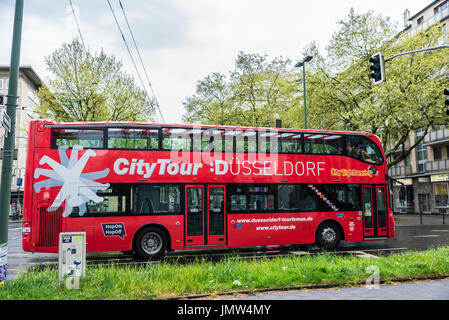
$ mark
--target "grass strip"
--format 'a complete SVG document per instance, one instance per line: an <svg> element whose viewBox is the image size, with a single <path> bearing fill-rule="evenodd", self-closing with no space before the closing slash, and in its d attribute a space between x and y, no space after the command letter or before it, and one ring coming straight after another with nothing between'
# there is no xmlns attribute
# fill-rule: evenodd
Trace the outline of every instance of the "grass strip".
<svg viewBox="0 0 449 320"><path fill-rule="evenodd" d="M355 256L342 256L329 253L315 255L299 256L292 255L285 257L239 260L234 256L230 256L217 263L206 261L199 259L190 264L170 263L119 266L114 264L86 268L86 276L80 280L80 289L68 289L64 282L59 282L57 270L46 269L42 271L35 270L19 275L16 279L7 281L0 291L0 299L5 300L60 300L95 300L111 299L116 300L159 299L198 294L213 294L232 291L246 291L250 292L266 288L276 288L323 284L337 284L347 286L365 284L367 278L373 275L373 270L378 270L381 281L408 279L412 280L449 274L449 247L439 247L420 252L410 251L378 258L362 258Z"/></svg>

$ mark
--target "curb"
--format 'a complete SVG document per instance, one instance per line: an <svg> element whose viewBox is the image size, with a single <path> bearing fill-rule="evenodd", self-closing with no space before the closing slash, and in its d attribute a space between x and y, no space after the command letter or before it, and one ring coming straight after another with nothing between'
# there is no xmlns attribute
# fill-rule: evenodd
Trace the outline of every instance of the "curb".
<svg viewBox="0 0 449 320"><path fill-rule="evenodd" d="M246 295L261 293L281 291L295 291L304 290L327 289L339 288L358 287L363 287L361 286L355 286L348 283L338 284L333 283L329 284L316 284L296 286L292 286L269 288L246 290L229 291L213 293L209 293L189 295L172 297L166 298L161 300L190 300L209 297L218 296ZM449 279L449 273L444 275L425 276L410 278L401 278L385 280L380 280L378 284L395 283L397 282L401 283L419 281L427 281Z"/></svg>

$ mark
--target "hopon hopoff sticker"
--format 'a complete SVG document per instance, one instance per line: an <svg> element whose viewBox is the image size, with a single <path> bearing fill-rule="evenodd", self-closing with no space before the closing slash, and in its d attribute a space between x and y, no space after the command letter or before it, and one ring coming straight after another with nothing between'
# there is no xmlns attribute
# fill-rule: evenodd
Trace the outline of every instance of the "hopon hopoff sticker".
<svg viewBox="0 0 449 320"><path fill-rule="evenodd" d="M105 177L109 174L109 169L94 172L82 173L90 157L96 157L95 151L89 149L78 159L78 152L84 148L76 144L72 149L69 159L66 153L68 146L62 146L58 148L60 163L47 156L43 156L38 163L41 165L47 164L52 169L37 168L34 173L34 178L37 179L42 175L50 178L38 182L34 184L35 192L39 193L43 187L49 187L62 186L53 203L47 210L50 212L55 211L65 202L65 208L63 218L71 214L74 207L78 207L80 217L86 212L86 202L91 201L97 203L102 202L103 198L96 195L96 191L108 189L109 183L104 184L94 181Z"/></svg>

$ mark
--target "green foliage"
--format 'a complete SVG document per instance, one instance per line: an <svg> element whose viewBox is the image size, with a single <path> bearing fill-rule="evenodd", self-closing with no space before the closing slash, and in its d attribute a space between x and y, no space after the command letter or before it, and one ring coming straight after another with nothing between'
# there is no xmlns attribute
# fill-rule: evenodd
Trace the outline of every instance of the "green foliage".
<svg viewBox="0 0 449 320"><path fill-rule="evenodd" d="M133 78L125 73L121 62L116 60L115 56L108 56L102 51L98 54L93 54L82 45L77 39L71 43L65 44L46 58L47 69L54 75L38 92L41 104L36 110L42 117L58 121L147 121L153 119L154 111L154 101L149 101L145 92L135 84Z"/></svg>
<svg viewBox="0 0 449 320"><path fill-rule="evenodd" d="M156 299L200 293L213 293L237 290L249 290L318 284L331 284L345 286L365 284L368 277L373 274L368 269L374 266L378 268L381 282L404 279L412 280L419 277L434 276L443 276L449 274L449 247L440 247L421 252L410 251L377 258L362 258L351 255L322 254L301 256L290 255L283 257L242 260L235 256L230 256L218 262L211 262L200 259L188 264L162 262L157 264L119 266L114 264L101 266L87 267L85 276L80 282L80 289L67 289L63 282L58 282L58 271L54 269L36 270L21 274L17 279L7 281L0 291L0 299L5 300L22 299L26 300L45 299L59 299L63 300L74 299Z"/></svg>
<svg viewBox="0 0 449 320"><path fill-rule="evenodd" d="M367 131L380 136L387 157L394 154L396 160L388 162L390 166L405 159L421 140L415 141L415 145L406 148L406 142L412 132L424 128L426 132L434 124L444 123L446 118L443 94L443 89L449 86L448 68L449 64L448 49L438 50L399 57L386 63L387 82L375 87L371 76L369 58L375 53L381 51L386 59L398 53L435 46L446 40L442 25L438 23L412 37L397 31L396 25L388 18L370 11L360 14L351 9L348 15L338 22L338 26L323 55L316 44L312 43L303 50L303 56L312 55L314 59L306 64L306 79L308 126L313 129ZM289 59L275 58L269 63L264 55L239 53L235 68L228 81L225 76L215 74L198 83L197 93L184 102L186 109L185 121L212 124L259 126L274 126L275 118L281 118L284 127L301 128L304 123L304 113L302 85L303 78L301 70L293 70Z"/></svg>
<svg viewBox="0 0 449 320"><path fill-rule="evenodd" d="M404 147L406 142L412 132L421 128L427 129L434 124L445 122L445 109L442 103L443 87L448 84L448 73L449 57L447 50L438 50L399 57L386 64L387 81L379 86L374 86L369 71L369 57L380 50L386 59L398 53L435 46L443 39L442 25L436 24L412 37L400 34L390 40L390 36L395 30L387 18L377 17L370 12L366 15L356 15L351 11L346 20L340 22L342 26L341 30L334 34L331 44L327 47L329 60L345 65L344 71L332 64L320 65L317 72L311 75L311 86L316 89L310 93L313 108L310 112L318 119L334 119L326 129L340 129L358 131L368 131L380 136L387 157L395 153L395 161L389 163L389 167L404 159L419 142L409 148ZM348 67L344 62L352 61Z"/></svg>
<svg viewBox="0 0 449 320"><path fill-rule="evenodd" d="M229 78L219 73L213 73L197 83L196 93L184 101L186 112L182 120L192 123L228 125L235 125L267 127L274 126L276 118L283 113L297 106L297 97L295 97L296 85L290 80L291 74L286 71L290 61L282 58L277 58L271 61L267 61L267 57L256 54L246 54L241 51L236 61L236 69L230 73Z"/></svg>

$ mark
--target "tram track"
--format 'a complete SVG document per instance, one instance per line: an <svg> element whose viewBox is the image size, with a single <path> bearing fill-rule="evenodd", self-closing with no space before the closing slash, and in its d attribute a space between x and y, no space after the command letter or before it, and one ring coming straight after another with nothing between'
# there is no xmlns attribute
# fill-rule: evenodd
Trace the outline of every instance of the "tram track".
<svg viewBox="0 0 449 320"><path fill-rule="evenodd" d="M340 256L349 255L353 255L362 258L375 258L405 251L409 248L403 247L401 248L378 248L359 250L324 251L314 248L302 250L273 249L252 251L248 250L242 251L229 251L229 250L217 252L175 252L167 255L163 258L159 260L142 260L130 254L117 253L113 253L91 258L88 257L86 263L88 267L105 266L142 266L153 265L162 263L173 264L187 264L199 261L217 263L227 259L236 260L247 260L270 259L292 256L301 256L325 254L332 254ZM41 263L29 263L26 268L27 270L36 269L40 271L49 268L58 268L58 262L49 262Z"/></svg>

